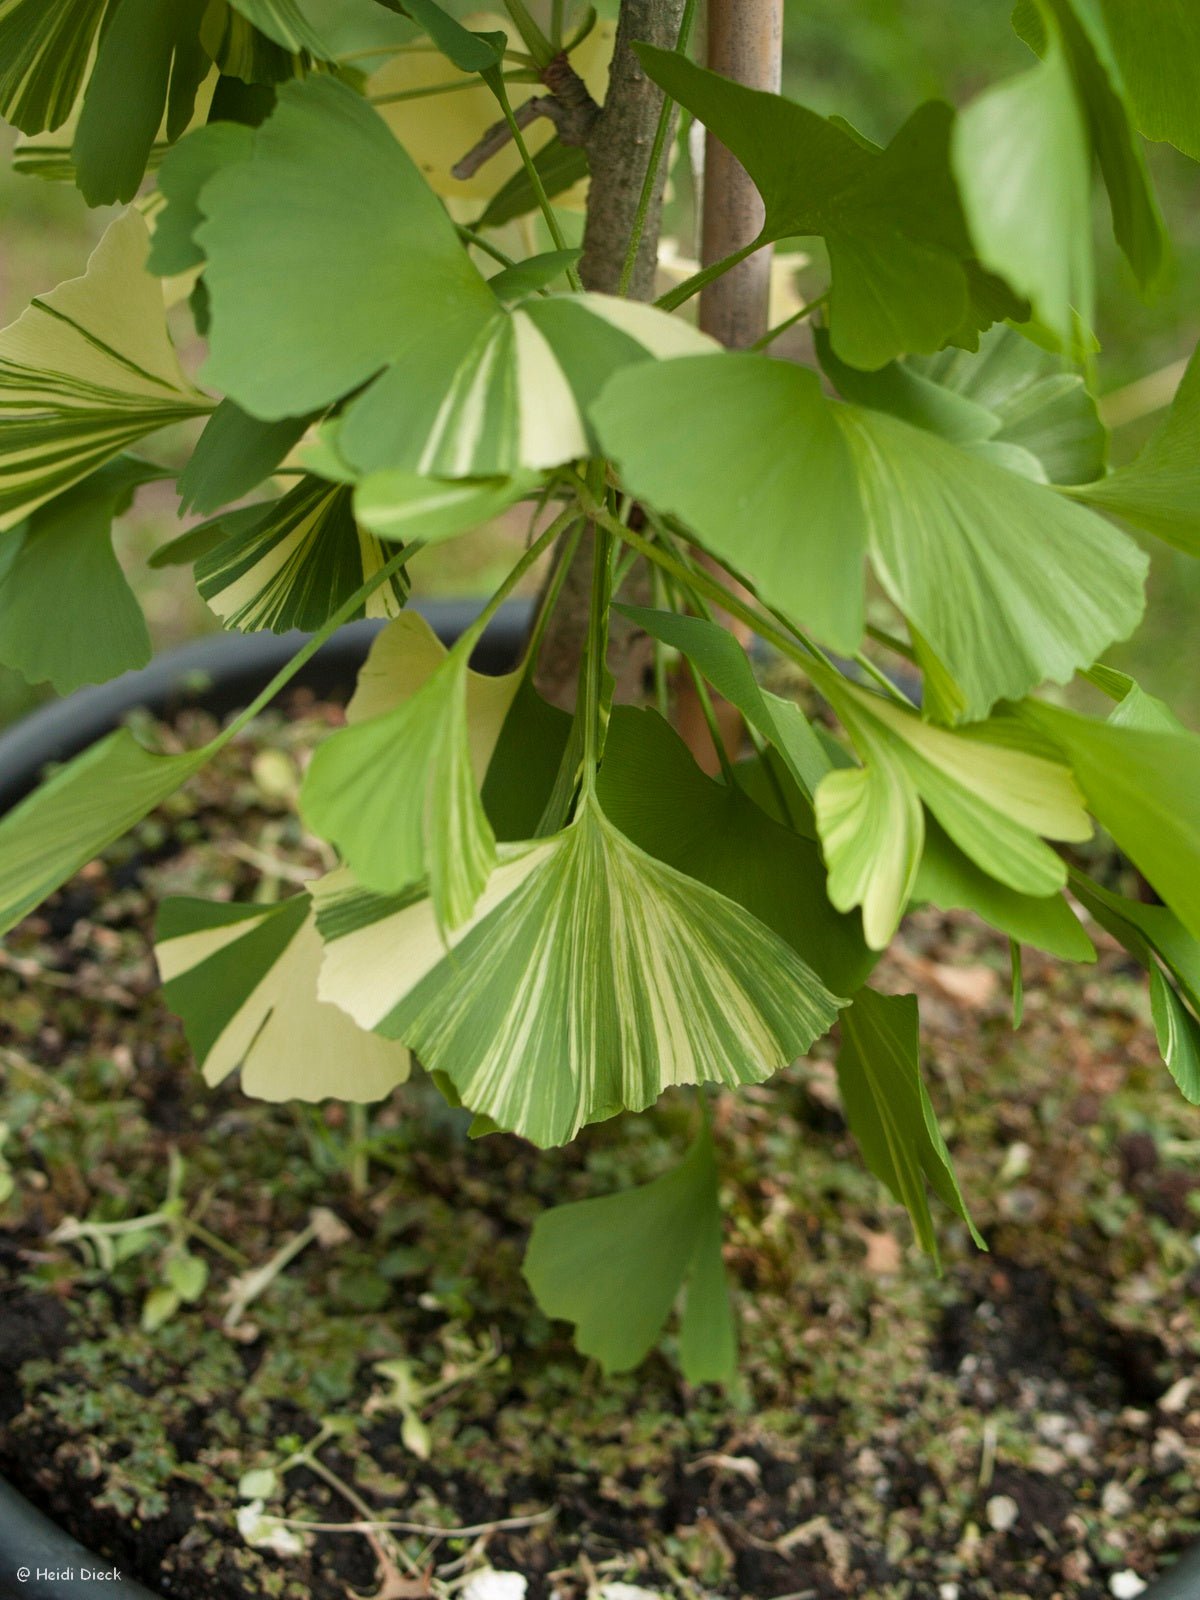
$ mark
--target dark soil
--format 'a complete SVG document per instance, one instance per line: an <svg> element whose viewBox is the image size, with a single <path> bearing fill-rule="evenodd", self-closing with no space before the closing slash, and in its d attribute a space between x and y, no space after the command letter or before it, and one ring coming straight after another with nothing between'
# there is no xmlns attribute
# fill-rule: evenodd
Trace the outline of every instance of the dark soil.
<svg viewBox="0 0 1200 1600"><path fill-rule="evenodd" d="M570 1150L542 1155L508 1135L469 1141L464 1118L417 1080L372 1113L369 1186L357 1194L350 1183L352 1130L343 1107L271 1107L202 1083L157 993L147 937L157 899L176 891L246 898L291 892L297 870L325 865L292 808L298 769L331 713L311 706L301 718L264 724L13 935L0 957L0 1149L16 1185L0 1212L0 1471L86 1544L160 1592L193 1600L330 1600L389 1591L378 1550L361 1532L291 1532L293 1554L251 1545L237 1517L254 1490L266 1515L331 1525L357 1521L347 1490L377 1518L454 1529L554 1514L525 1527L396 1537L390 1594L450 1594L461 1575L485 1564L527 1576L530 1600L573 1599L621 1581L671 1596L897 1600L1107 1600L1115 1574L1153 1575L1200 1530L1200 1116L1182 1102L1157 1058L1142 982L1103 941L1100 968L1068 971L1033 953L1026 959L1026 1023L1014 1036L1006 1010L1006 947L964 918L914 915L879 981L921 993L930 1087L989 1254L975 1252L959 1222L942 1218L943 1277L913 1248L907 1222L860 1164L837 1103L831 1044L769 1085L717 1102L729 1268L739 1289L743 1374L730 1394L683 1383L667 1343L635 1374L605 1380L535 1308L519 1274L524 1238L542 1206L647 1180L677 1157L691 1122L688 1097L669 1095L653 1113L590 1128ZM148 1296L163 1285L170 1231L160 1224L71 1240L68 1218L107 1225L162 1213L171 1159L208 1286L156 1328L144 1320ZM264 1263L307 1226L314 1206L336 1214L345 1236L301 1250L230 1331L224 1326L232 1278ZM425 1444L393 1403L397 1387L379 1363L410 1363ZM315 1465L287 1463L316 1438Z"/></svg>

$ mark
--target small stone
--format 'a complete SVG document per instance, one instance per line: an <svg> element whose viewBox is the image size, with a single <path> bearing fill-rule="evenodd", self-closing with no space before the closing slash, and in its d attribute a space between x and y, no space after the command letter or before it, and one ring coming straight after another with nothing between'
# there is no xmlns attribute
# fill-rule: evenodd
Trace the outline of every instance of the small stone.
<svg viewBox="0 0 1200 1600"><path fill-rule="evenodd" d="M522 1575L512 1572L503 1572L488 1568L473 1574L461 1591L462 1600L523 1600L528 1587L527 1579Z"/></svg>
<svg viewBox="0 0 1200 1600"><path fill-rule="evenodd" d="M1109 1581L1109 1590L1115 1600L1134 1600L1146 1590L1147 1584L1129 1568L1112 1575Z"/></svg>
<svg viewBox="0 0 1200 1600"><path fill-rule="evenodd" d="M1175 1381L1158 1402L1160 1411L1174 1416L1184 1411L1195 1384L1194 1377L1186 1376Z"/></svg>
<svg viewBox="0 0 1200 1600"><path fill-rule="evenodd" d="M938 1595L939 1600L959 1600L960 1591L957 1582L945 1582L939 1585Z"/></svg>
<svg viewBox="0 0 1200 1600"><path fill-rule="evenodd" d="M1108 1516L1115 1518L1125 1517L1133 1508L1134 1502L1132 1497L1123 1486L1111 1480L1103 1489L1101 1500L1102 1511Z"/></svg>
<svg viewBox="0 0 1200 1600"><path fill-rule="evenodd" d="M1002 1534L1008 1532L1019 1521L1020 1509L1016 1501L1009 1495L995 1495L988 1500L986 1508L987 1521L993 1530Z"/></svg>

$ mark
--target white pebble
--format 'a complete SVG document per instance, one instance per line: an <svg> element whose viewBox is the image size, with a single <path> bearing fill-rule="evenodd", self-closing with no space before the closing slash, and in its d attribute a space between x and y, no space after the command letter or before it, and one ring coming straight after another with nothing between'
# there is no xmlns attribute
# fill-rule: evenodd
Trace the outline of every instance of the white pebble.
<svg viewBox="0 0 1200 1600"><path fill-rule="evenodd" d="M526 1577L513 1572L502 1572L492 1569L484 1569L472 1575L461 1592L463 1600L524 1600L528 1585Z"/></svg>
<svg viewBox="0 0 1200 1600"><path fill-rule="evenodd" d="M988 1523L993 1530L1002 1533L1009 1531L1019 1519L1020 1511L1018 1504L1012 1497L1005 1495L998 1495L990 1498L987 1504L986 1511Z"/></svg>
<svg viewBox="0 0 1200 1600"><path fill-rule="evenodd" d="M1127 1569L1113 1575L1109 1582L1109 1589L1115 1600L1134 1600L1144 1592L1147 1585L1133 1570Z"/></svg>

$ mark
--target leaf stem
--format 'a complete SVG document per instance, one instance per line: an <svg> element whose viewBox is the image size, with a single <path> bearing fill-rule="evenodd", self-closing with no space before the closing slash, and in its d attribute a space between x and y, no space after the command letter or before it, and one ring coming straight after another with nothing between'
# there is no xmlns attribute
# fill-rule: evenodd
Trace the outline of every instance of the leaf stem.
<svg viewBox="0 0 1200 1600"><path fill-rule="evenodd" d="M657 177L676 104L672 97L664 93L658 121L644 177L619 283L618 294L623 297L627 295L637 261L646 222L654 195ZM681 53L686 49L699 0L686 0L675 47L676 53Z"/></svg>
<svg viewBox="0 0 1200 1600"><path fill-rule="evenodd" d="M567 249L566 241L544 186L541 175L531 155L508 97L503 78L489 73L486 80L497 97L514 142L556 249L563 251ZM571 287L577 292L581 291L582 284L574 264L567 266L566 273Z"/></svg>
<svg viewBox="0 0 1200 1600"><path fill-rule="evenodd" d="M612 539L607 524L611 520L619 530L622 525L606 513L596 520L592 586L587 645L584 657L580 701L583 724L583 753L580 804L593 796L601 752L601 710L603 675L607 651L610 595Z"/></svg>
<svg viewBox="0 0 1200 1600"><path fill-rule="evenodd" d="M460 224L455 228L462 241L475 247L506 268L512 268L518 265L517 261L472 228Z"/></svg>
<svg viewBox="0 0 1200 1600"><path fill-rule="evenodd" d="M828 302L830 294L828 289L821 294L808 302L797 311L770 329L759 339L749 346L750 351L759 351L765 349L777 338L789 329L804 320Z"/></svg>
<svg viewBox="0 0 1200 1600"><path fill-rule="evenodd" d="M655 305L664 311L673 311L697 294L709 283L724 275L762 247L764 241L758 239L702 269L656 300Z"/></svg>
<svg viewBox="0 0 1200 1600"><path fill-rule="evenodd" d="M523 0L504 0L504 4L526 47L540 68L547 66L554 57L555 49L529 12Z"/></svg>
<svg viewBox="0 0 1200 1600"><path fill-rule="evenodd" d="M453 79L378 95L366 96L370 104L382 106L470 90L477 90L480 86L477 75ZM504 81L532 81L527 74L507 74Z"/></svg>

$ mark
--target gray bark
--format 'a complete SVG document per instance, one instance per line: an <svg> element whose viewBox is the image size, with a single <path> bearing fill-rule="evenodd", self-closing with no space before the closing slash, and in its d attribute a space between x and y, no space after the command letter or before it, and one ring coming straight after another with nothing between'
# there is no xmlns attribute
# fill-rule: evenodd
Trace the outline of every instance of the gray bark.
<svg viewBox="0 0 1200 1600"><path fill-rule="evenodd" d="M671 49L676 42L685 0L623 0L607 92L602 110L592 123L586 143L591 177L580 274L585 288L614 294L618 290L662 102L662 93L646 76L630 46L637 40ZM584 533L544 639L536 680L539 689L551 702L567 709L573 707L590 606L593 540ZM616 695L623 700L641 700L653 650L647 636L619 617L613 617L608 664L616 679ZM669 141L647 216L629 292L632 299L652 299ZM635 573L633 586L626 585L625 597L647 603L649 582Z"/></svg>

